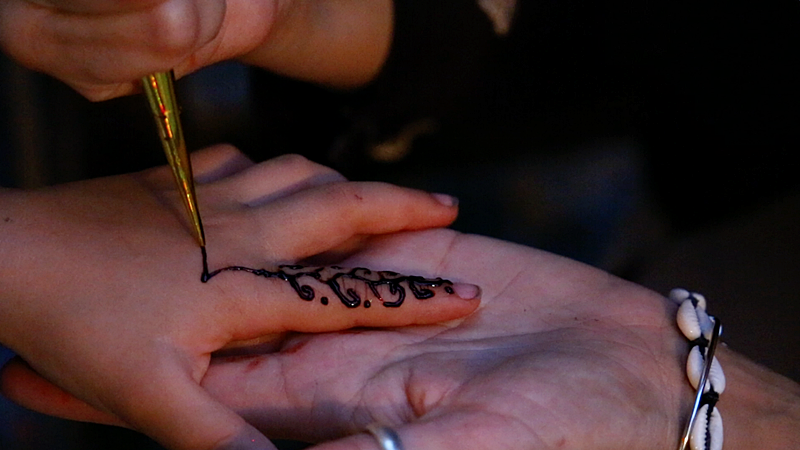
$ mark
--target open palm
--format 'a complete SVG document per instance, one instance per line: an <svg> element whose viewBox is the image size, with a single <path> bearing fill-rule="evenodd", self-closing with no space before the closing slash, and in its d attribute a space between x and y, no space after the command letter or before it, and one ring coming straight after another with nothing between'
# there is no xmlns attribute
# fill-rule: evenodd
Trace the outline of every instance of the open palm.
<svg viewBox="0 0 800 450"><path fill-rule="evenodd" d="M446 230L433 230L384 238L347 263L447 276L483 286L482 308L461 322L443 325L297 336L286 341L281 353L215 360L202 385L269 435L316 442L327 441L319 449L375 449L375 442L365 434L352 435L374 420L396 428L407 449L627 448L632 449L672 448L677 440L682 416L691 397L681 366L686 344L673 327L674 306L660 296L585 265L530 248Z"/></svg>

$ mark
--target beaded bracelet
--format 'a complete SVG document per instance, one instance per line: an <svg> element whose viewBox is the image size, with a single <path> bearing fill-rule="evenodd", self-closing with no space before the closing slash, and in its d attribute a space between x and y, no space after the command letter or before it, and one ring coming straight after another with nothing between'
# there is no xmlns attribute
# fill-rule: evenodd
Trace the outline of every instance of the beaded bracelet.
<svg viewBox="0 0 800 450"><path fill-rule="evenodd" d="M726 381L722 368L714 355L721 331L721 322L706 313L706 299L700 294L677 288L670 291L670 298L680 305L677 316L678 327L687 338L692 346L687 362L687 377L697 393L691 414L677 450L685 450L688 444L692 450L721 450L723 442L723 430L722 419L716 405L720 395L725 389Z"/></svg>

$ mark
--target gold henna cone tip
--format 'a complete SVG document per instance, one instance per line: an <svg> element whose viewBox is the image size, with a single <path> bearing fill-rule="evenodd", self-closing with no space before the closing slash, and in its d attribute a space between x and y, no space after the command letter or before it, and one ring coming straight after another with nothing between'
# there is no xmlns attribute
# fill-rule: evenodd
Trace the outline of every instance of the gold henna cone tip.
<svg viewBox="0 0 800 450"><path fill-rule="evenodd" d="M454 293L459 297L465 300L471 300L479 298L481 296L482 292L480 287L476 285L465 283L454 283L452 286Z"/></svg>

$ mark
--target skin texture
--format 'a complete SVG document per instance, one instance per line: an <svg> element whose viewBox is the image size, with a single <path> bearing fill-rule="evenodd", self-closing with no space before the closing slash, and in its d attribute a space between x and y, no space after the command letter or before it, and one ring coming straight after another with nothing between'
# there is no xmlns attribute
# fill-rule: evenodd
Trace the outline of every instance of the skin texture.
<svg viewBox="0 0 800 450"><path fill-rule="evenodd" d="M291 336L277 352L241 357L215 358L201 385L268 435L323 443L313 448L321 450L377 450L375 440L359 431L374 420L394 426L408 449L675 449L693 397L683 369L689 346L673 322L677 306L655 293L579 263L527 247L446 230L433 230L383 237L346 262L407 271L413 267L432 274L445 273L483 285L482 307L461 322L441 325ZM800 390L798 385L721 347L718 354L728 378L728 387L718 405L725 420L725 449L759 448L774 449L796 448L800 442ZM40 407L70 409L71 418L96 419L98 415L79 404L57 401L57 394L41 396L35 376L19 364L4 376L18 385L14 398Z"/></svg>
<svg viewBox="0 0 800 450"><path fill-rule="evenodd" d="M176 448L250 448L250 439L268 449L262 437L196 387L196 383L270 435L329 442L317 447L327 449L377 449L374 439L356 432L375 419L395 426L409 449L533 448L604 449L673 449L692 397L682 371L687 348L674 326L674 307L655 294L574 262L519 246L443 231L398 236L379 241L346 263L445 276L483 284L485 307L459 324L314 335L284 334L262 355L208 358L232 340L243 346L253 336L295 327L262 328L263 309L241 301L219 303L199 292L200 303L151 263L180 258L188 278L195 253L188 242L178 245L175 223L179 208L153 192L171 190L167 175L144 176L86 183L56 192L20 196L3 193L0 201L33 216L22 223L37 231L39 238L16 241L35 252L41 244L57 258L45 261L2 248L8 267L2 266L0 293L24 285L41 287L16 299L44 298L49 309L29 310L29 302L5 303L0 340L16 332L15 347L58 388L17 359L2 374L3 393L27 407L62 416L137 427ZM147 73L174 68L179 76L231 57L293 77L341 87L357 86L372 80L386 58L392 31L390 1L325 0L0 0L0 46L21 63L59 78L93 101L136 92L138 79ZM352 215L343 221L327 207L336 204L356 213L348 189L310 186L331 173L287 169L240 172L236 162L213 167L220 177L200 195L220 210L203 205L207 229L238 229L240 234L219 233L213 264L254 264L303 257L322 251L331 261L360 248L365 234L412 227L370 195L373 212ZM719 405L726 424L725 449L800 448L798 386L722 348L719 354L730 383ZM97 299L112 301L125 320L144 312L153 329L138 337L128 330L130 320L89 327L65 307L80 302L82 313L95 311ZM259 297L261 280L238 280L213 287L222 298ZM64 214L64 203L87 206L83 211L97 220L90 240L68 225L81 222ZM100 251L93 244L101 244L111 260L106 273L79 270L80 252ZM119 208L114 199L134 194L135 201L117 217L100 214L96 207ZM156 280L151 295L126 297L125 292L139 279ZM157 315L146 308L172 289L176 292ZM128 226L143 218L153 220L151 229L139 234ZM111 328L115 339L103 352L86 352L107 337ZM256 325L224 323L221 316L252 317ZM174 215L151 217L156 205L169 205ZM352 315L342 320L353 325L371 324ZM84 361L87 372L76 373L71 361ZM84 340L69 350L70 336ZM28 271L8 271L22 262ZM83 289L65 296L65 286ZM282 202L287 194L300 203ZM424 320L443 319L420 313ZM305 325L303 331L325 331ZM75 321L62 329L54 324ZM208 214L219 220L209 225Z"/></svg>
<svg viewBox="0 0 800 450"><path fill-rule="evenodd" d="M231 410L214 400L199 385L208 368L212 352L281 336L288 331L319 332L365 326L398 326L448 320L471 313L480 300L465 300L437 288L437 295L425 301L408 301L399 308L380 307L349 309L337 301L327 305L301 300L285 280L259 278L245 273L222 273L206 284L199 282L202 268L200 253L188 228L169 167L162 167L141 173L87 181L35 191L3 191L0 195L0 342L14 350L41 376L115 420L147 433L171 449L272 448L269 442ZM348 183L336 172L293 155L255 165L230 146L217 146L193 157L198 183L197 192L208 241L209 263L214 267L240 264L258 268L291 263L322 253L336 255L360 248L371 235L450 224L457 212L450 198L378 183ZM475 287L462 286L455 292L479 294ZM354 283L349 286L365 294L367 287ZM333 297L321 284L316 292Z"/></svg>
<svg viewBox="0 0 800 450"><path fill-rule="evenodd" d="M60 79L91 100L98 101L129 94L139 89L138 80L149 73L174 69L178 77L220 61L235 59L292 77L343 88L358 86L368 82L378 73L388 53L392 35L393 9L391 0L361 1L357 0L102 0L1 0L0 5L0 47L23 65Z"/></svg>

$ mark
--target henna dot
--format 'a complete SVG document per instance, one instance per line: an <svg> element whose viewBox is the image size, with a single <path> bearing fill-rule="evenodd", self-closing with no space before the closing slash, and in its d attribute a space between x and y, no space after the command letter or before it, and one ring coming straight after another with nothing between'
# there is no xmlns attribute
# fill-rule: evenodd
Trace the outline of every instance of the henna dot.
<svg viewBox="0 0 800 450"><path fill-rule="evenodd" d="M452 287L448 286L447 285L444 289L446 293L450 294L454 294L454 289Z"/></svg>
<svg viewBox="0 0 800 450"><path fill-rule="evenodd" d="M329 301L328 302L328 298L323 296L320 300L322 305L328 305Z"/></svg>
<svg viewBox="0 0 800 450"><path fill-rule="evenodd" d="M366 308L370 308L371 306L371 302L369 300L365 300L364 303L364 307Z"/></svg>

